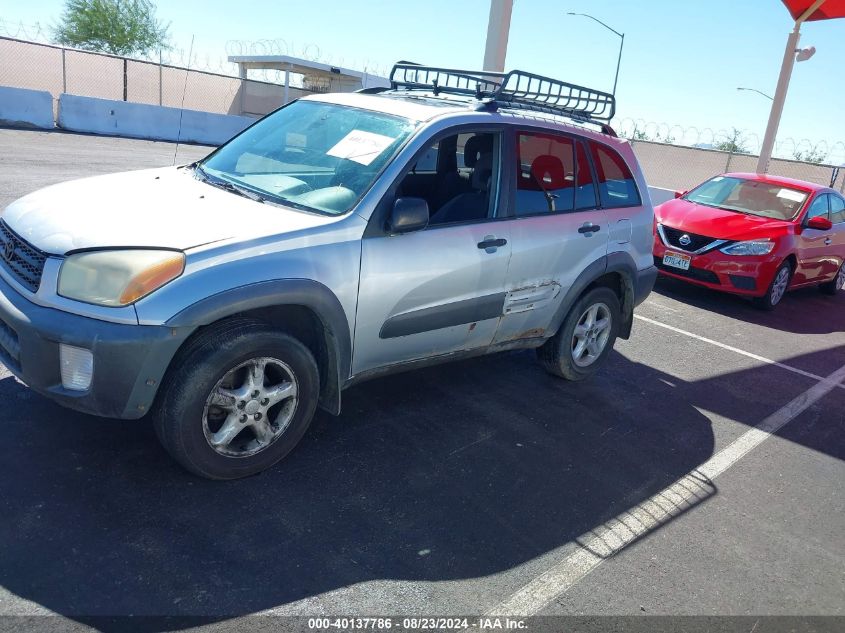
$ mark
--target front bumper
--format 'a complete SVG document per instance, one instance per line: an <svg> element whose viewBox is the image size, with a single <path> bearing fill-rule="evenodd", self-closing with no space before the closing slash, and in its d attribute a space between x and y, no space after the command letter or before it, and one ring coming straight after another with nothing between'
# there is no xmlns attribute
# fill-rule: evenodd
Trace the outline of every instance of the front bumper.
<svg viewBox="0 0 845 633"><path fill-rule="evenodd" d="M655 266L659 269L660 274L712 289L739 295L755 297L763 296L771 283L778 266L778 258L772 254L765 256L729 256L716 249L700 255L685 253L692 256L690 270L685 271L664 265L663 260L666 251L684 253L679 249L666 247L656 235L653 253Z"/></svg>
<svg viewBox="0 0 845 633"><path fill-rule="evenodd" d="M21 295L0 278L0 362L32 389L69 408L100 416L135 420L145 415L152 405L159 385L170 362L181 344L191 332L193 328L115 324L36 305ZM70 391L62 386L59 359L59 343L89 349L94 355L94 369L91 385L87 391Z"/></svg>

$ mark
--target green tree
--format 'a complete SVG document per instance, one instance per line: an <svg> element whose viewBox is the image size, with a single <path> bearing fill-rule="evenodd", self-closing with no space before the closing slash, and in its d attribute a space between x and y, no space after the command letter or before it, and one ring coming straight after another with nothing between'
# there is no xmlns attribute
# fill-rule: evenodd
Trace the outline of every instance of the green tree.
<svg viewBox="0 0 845 633"><path fill-rule="evenodd" d="M725 139L714 144L714 149L729 152L736 154L746 154L750 153L747 147L747 142L744 135L741 130L733 128L729 136L727 134Z"/></svg>
<svg viewBox="0 0 845 633"><path fill-rule="evenodd" d="M146 56L152 52L167 47L168 27L156 19L155 7L150 0L66 0L64 10L58 25L54 27L54 38L58 43L87 50L110 53L115 55L128 56L135 54Z"/></svg>
<svg viewBox="0 0 845 633"><path fill-rule="evenodd" d="M809 149L805 151L797 150L792 154L795 160L801 161L814 164L819 164L825 161L828 157L828 153L818 148L818 145L814 145Z"/></svg>

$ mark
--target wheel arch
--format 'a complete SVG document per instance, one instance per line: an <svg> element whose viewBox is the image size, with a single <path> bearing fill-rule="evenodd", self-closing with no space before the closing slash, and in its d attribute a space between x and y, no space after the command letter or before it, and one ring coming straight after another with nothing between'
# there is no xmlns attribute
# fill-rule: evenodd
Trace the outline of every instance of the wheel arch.
<svg viewBox="0 0 845 633"><path fill-rule="evenodd" d="M341 398L340 391L349 374L351 366L351 339L349 325L344 309L330 289L316 281L299 279L285 279L261 282L238 287L215 294L189 306L170 318L165 325L174 328L194 328L194 332L181 346L180 351L208 327L233 318L247 318L259 320L290 334L306 345L314 356L320 371L320 407L335 415L340 414Z"/></svg>
<svg viewBox="0 0 845 633"><path fill-rule="evenodd" d="M614 291L620 301L623 319L619 331L619 337L625 339L630 337L633 320L633 312L636 295L635 281L637 277L637 269L633 259L628 253L618 252L608 255L592 263L581 272L564 297L552 322L549 333L550 336L556 334L575 302L586 293L596 287L607 287Z"/></svg>

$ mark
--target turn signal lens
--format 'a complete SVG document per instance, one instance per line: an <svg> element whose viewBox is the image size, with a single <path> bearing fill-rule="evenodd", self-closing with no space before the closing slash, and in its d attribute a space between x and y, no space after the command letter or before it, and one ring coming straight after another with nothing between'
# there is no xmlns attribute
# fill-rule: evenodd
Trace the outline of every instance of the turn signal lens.
<svg viewBox="0 0 845 633"><path fill-rule="evenodd" d="M178 253L142 271L130 280L119 298L119 304L126 305L132 303L145 296L181 275L184 270L184 255Z"/></svg>

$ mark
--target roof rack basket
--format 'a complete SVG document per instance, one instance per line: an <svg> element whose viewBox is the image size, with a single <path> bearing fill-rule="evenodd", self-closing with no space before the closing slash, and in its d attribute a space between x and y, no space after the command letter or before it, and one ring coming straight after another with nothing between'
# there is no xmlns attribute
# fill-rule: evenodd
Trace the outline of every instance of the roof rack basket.
<svg viewBox="0 0 845 633"><path fill-rule="evenodd" d="M390 77L392 90L423 90L437 95L441 93L471 96L500 107L530 110L565 116L576 120L589 122L601 125L610 121L615 113L615 98L611 94L518 70L502 73L487 71L471 71L424 66L407 62L400 62L393 66Z"/></svg>

